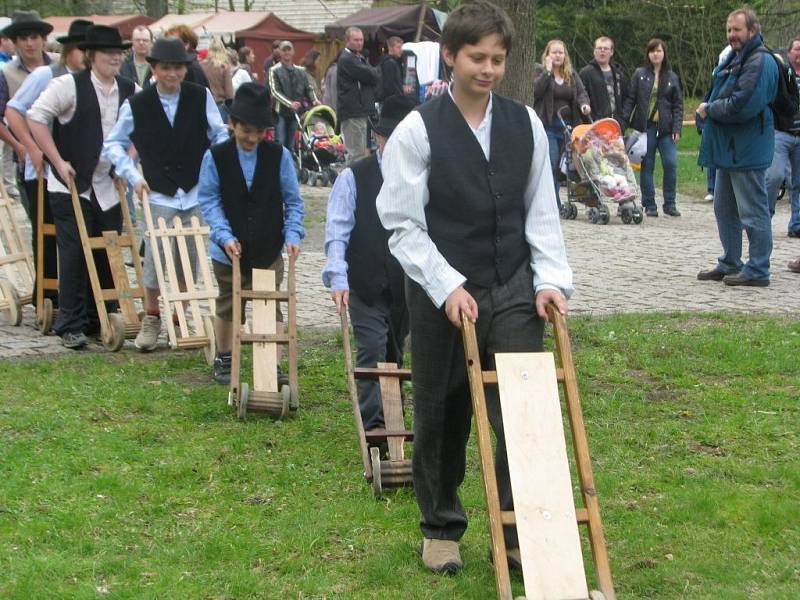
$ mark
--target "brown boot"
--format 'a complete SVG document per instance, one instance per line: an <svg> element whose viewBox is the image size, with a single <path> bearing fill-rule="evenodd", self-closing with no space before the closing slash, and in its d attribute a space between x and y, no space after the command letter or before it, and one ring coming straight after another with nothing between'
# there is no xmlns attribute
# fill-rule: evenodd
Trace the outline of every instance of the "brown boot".
<svg viewBox="0 0 800 600"><path fill-rule="evenodd" d="M458 542L447 540L425 538L423 541L421 552L423 562L427 568L436 573L454 574L462 568L463 564L460 555Z"/></svg>

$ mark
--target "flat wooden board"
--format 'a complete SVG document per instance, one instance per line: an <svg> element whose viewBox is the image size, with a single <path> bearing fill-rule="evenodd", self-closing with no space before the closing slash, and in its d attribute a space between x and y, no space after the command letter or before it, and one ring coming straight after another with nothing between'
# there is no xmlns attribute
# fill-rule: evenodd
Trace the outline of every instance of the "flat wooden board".
<svg viewBox="0 0 800 600"><path fill-rule="evenodd" d="M577 523L553 353L504 353L495 356L510 473L525 585L525 592L527 600L568 600L589 598Z"/></svg>
<svg viewBox="0 0 800 600"><path fill-rule="evenodd" d="M402 399L400 385L400 379L396 377L379 377L379 381L385 425L385 429L390 432L403 431L405 427L403 416ZM395 461L401 461L405 459L404 450L404 437L388 437L387 442L390 460ZM397 363L377 363L377 368L397 369Z"/></svg>
<svg viewBox="0 0 800 600"><path fill-rule="evenodd" d="M277 375L277 344L273 342L259 342L253 344L253 367L254 371L253 384L254 391L278 392ZM274 300L251 300L253 329L252 334L276 334L276 309ZM255 291L275 291L275 271L262 269L252 269L252 286Z"/></svg>

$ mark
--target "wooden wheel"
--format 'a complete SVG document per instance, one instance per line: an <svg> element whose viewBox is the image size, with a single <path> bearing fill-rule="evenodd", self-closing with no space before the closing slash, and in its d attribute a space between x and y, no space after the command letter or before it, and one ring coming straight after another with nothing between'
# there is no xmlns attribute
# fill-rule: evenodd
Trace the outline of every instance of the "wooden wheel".
<svg viewBox="0 0 800 600"><path fill-rule="evenodd" d="M204 355L208 365L213 366L216 353L216 344L215 331L213 325L213 318L209 315L203 315L202 319L204 328L209 341L207 345L203 348Z"/></svg>
<svg viewBox="0 0 800 600"><path fill-rule="evenodd" d="M600 591L596 590L591 590L589 596L590 600L605 600L605 598L604 594Z"/></svg>
<svg viewBox="0 0 800 600"><path fill-rule="evenodd" d="M279 418L281 419L285 417L289 412L290 408L292 408L291 403L291 397L292 395L290 385L282 385L280 390L282 397L282 409Z"/></svg>
<svg viewBox="0 0 800 600"><path fill-rule="evenodd" d="M380 448L373 446L370 449L370 454L372 470L372 487L374 498L380 498L382 494L380 450Z"/></svg>
<svg viewBox="0 0 800 600"><path fill-rule="evenodd" d="M115 313L110 313L108 316L108 330L102 332L102 341L103 345L108 351L113 352L119 351L123 344L125 339L125 324L122 315Z"/></svg>
<svg viewBox="0 0 800 600"><path fill-rule="evenodd" d="M299 391L296 386L288 386L290 389L289 408L295 412L299 407Z"/></svg>
<svg viewBox="0 0 800 600"><path fill-rule="evenodd" d="M51 329L53 322L53 316L54 310L52 300L49 298L44 298L41 307L37 307L37 327L42 335L46 335Z"/></svg>
<svg viewBox="0 0 800 600"><path fill-rule="evenodd" d="M7 312L8 316L8 320L11 325L18 326L21 324L22 318L22 308L16 288L8 281L2 280L0 282L0 286L8 304Z"/></svg>
<svg viewBox="0 0 800 600"><path fill-rule="evenodd" d="M237 417L242 421L246 416L248 397L249 399L249 385L246 383L240 383L240 390L238 400L237 413Z"/></svg>

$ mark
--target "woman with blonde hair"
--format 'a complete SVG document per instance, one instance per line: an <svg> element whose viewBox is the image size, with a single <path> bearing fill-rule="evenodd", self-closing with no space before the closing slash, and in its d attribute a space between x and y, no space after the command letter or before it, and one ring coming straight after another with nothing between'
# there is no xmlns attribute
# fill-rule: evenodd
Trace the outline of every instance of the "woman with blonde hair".
<svg viewBox="0 0 800 600"><path fill-rule="evenodd" d="M534 110L542 121L548 138L551 167L553 171L556 199L560 208L558 169L560 157L564 149L564 126L559 118L559 114L567 125L573 126L582 122L582 118L591 112L588 95L579 76L574 71L564 42L557 39L548 41L542 57L542 66L537 66L534 75Z"/></svg>
<svg viewBox="0 0 800 600"><path fill-rule="evenodd" d="M232 69L227 51L223 43L218 38L212 38L206 58L200 63L209 83L209 88L219 109L224 122L227 122L227 112L226 101L230 102L233 98Z"/></svg>

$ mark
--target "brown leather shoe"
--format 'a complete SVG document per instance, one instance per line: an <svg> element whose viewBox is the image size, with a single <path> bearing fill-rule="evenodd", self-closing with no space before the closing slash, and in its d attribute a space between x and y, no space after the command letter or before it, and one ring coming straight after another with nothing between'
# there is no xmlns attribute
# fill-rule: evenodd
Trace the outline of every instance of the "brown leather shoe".
<svg viewBox="0 0 800 600"><path fill-rule="evenodd" d="M765 287L769 286L769 278L759 279L752 279L745 276L738 272L737 274L725 275L722 282L729 286Z"/></svg>
<svg viewBox="0 0 800 600"><path fill-rule="evenodd" d="M787 266L789 270L796 273L800 273L800 258L793 260L788 263Z"/></svg>
<svg viewBox="0 0 800 600"><path fill-rule="evenodd" d="M421 550L422 560L426 567L435 573L455 574L464 566L460 555L458 542L447 540L424 538Z"/></svg>

